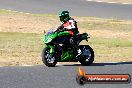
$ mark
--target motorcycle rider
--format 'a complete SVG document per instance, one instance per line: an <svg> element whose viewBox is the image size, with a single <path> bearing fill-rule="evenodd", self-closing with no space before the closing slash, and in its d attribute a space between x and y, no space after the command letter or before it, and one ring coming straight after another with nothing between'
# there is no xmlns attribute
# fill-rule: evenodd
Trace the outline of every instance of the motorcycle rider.
<svg viewBox="0 0 132 88"><path fill-rule="evenodd" d="M74 46L77 51L78 55L77 53L77 56L81 54L82 53L78 46L76 42L77 40L76 36L79 34L78 27L77 28L77 23L74 19L69 16L69 12L67 11L61 11L63 12L59 13L59 19L60 17L61 24L57 29L56 31L68 31L70 36L71 36L69 40L70 43Z"/></svg>

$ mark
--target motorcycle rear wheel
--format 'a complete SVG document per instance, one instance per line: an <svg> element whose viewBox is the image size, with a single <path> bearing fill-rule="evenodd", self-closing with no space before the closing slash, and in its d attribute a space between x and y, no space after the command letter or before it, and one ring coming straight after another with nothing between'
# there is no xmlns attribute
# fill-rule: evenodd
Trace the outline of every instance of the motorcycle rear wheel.
<svg viewBox="0 0 132 88"><path fill-rule="evenodd" d="M92 64L94 60L94 52L92 48L88 45L80 45L80 48L82 52L82 56L81 54L79 62L84 66L88 66ZM86 55L83 55L84 51ZM86 51L87 51L87 52L86 53Z"/></svg>

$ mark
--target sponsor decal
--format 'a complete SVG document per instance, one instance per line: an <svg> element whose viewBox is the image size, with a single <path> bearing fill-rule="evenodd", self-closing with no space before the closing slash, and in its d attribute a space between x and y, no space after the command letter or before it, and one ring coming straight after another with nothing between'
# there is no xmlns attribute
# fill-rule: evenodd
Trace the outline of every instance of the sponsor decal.
<svg viewBox="0 0 132 88"><path fill-rule="evenodd" d="M85 72L84 68L80 67L78 69L78 73L76 77L76 80L79 85L90 84L90 83L93 84L93 83L100 84L127 84L131 82L131 78L129 74L86 74L86 70Z"/></svg>

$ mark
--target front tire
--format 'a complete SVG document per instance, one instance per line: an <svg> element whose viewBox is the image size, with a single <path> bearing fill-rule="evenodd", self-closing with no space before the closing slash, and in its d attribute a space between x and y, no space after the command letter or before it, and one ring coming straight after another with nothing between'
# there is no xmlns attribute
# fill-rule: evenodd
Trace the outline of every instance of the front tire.
<svg viewBox="0 0 132 88"><path fill-rule="evenodd" d="M54 67L57 63L57 59L55 55L53 55L51 56L50 52L50 48L46 47L42 50L42 60L45 65L49 67ZM51 60L52 60L53 58L53 62L48 61Z"/></svg>
<svg viewBox="0 0 132 88"><path fill-rule="evenodd" d="M88 45L80 45L80 48L82 52L82 54L79 61L83 66L88 66L92 64L94 60L94 52L92 48Z"/></svg>

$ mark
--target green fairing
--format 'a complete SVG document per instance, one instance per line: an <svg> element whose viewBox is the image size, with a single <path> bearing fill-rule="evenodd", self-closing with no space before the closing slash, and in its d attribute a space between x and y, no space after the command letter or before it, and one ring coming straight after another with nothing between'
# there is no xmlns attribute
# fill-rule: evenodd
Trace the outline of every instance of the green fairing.
<svg viewBox="0 0 132 88"><path fill-rule="evenodd" d="M73 54L67 51L68 52L64 52L62 55L61 59L59 60L60 62L67 61L73 58Z"/></svg>
<svg viewBox="0 0 132 88"><path fill-rule="evenodd" d="M54 52L54 46L50 44L52 41L54 39L59 36L66 36L71 34L67 31L62 31L64 32L57 32L59 33L55 32L48 35L49 34L47 34L43 36L43 40L44 42L47 46L48 47L50 48L50 53L53 54ZM71 60L73 58L73 54L72 53L68 51L64 51L63 53L62 51L62 54L60 58L58 58L58 61L62 62L65 61Z"/></svg>
<svg viewBox="0 0 132 88"><path fill-rule="evenodd" d="M69 35L69 32L67 31L63 31L65 32L54 33L50 35L47 35L43 36L43 39L44 43L50 43L52 40L58 36L64 36Z"/></svg>
<svg viewBox="0 0 132 88"><path fill-rule="evenodd" d="M54 34L48 35L43 36L43 40L45 44L50 43L53 39L57 37L57 33L52 33Z"/></svg>
<svg viewBox="0 0 132 88"><path fill-rule="evenodd" d="M43 36L43 40L45 44L47 44L47 47L51 48L50 49L50 50L51 55L54 51L54 46L53 46L47 43L49 43L53 40L53 39L57 37L57 33L53 33L53 34Z"/></svg>
<svg viewBox="0 0 132 88"><path fill-rule="evenodd" d="M62 32L58 33L58 36L64 36L69 35L69 32L67 31Z"/></svg>

